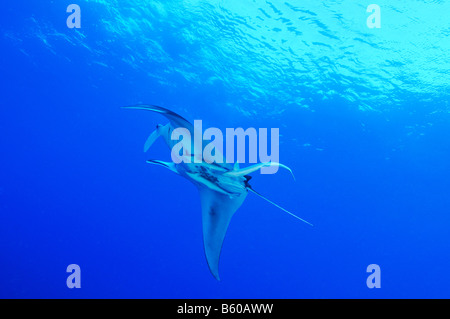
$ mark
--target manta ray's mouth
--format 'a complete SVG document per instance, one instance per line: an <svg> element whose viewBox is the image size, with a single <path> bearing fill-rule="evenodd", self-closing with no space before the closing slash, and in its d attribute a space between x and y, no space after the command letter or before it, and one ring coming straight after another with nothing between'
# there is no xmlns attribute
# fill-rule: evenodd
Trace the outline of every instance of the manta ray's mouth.
<svg viewBox="0 0 450 319"><path fill-rule="evenodd" d="M252 178L252 176L246 175L243 177L247 180L244 181L246 189L247 188L251 188L251 184L250 186L249 182Z"/></svg>

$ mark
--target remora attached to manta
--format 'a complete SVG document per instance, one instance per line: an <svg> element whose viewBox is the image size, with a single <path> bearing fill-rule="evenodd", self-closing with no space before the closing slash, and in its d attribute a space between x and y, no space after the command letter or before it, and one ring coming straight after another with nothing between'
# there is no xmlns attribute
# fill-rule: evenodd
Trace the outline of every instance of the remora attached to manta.
<svg viewBox="0 0 450 319"><path fill-rule="evenodd" d="M178 164L156 160L147 160L148 163L162 166L186 178L196 185L200 194L202 215L204 250L209 268L214 277L219 281L219 260L223 242L232 216L241 205L250 191L289 214L302 221L312 226L310 223L300 218L274 203L252 189L249 183L251 178L248 174L268 166L277 165L288 170L292 173L291 169L281 163L261 163L241 169L237 163L234 166L226 162L209 164L205 162L197 163L193 161L189 163L182 162ZM169 123L165 125L158 124L155 131L148 138L144 146L144 151L147 151L160 135L171 149L179 141L171 140L172 131L177 128L186 128L194 137L194 126L188 121L179 115L167 109L152 105L135 105L122 108L145 110L160 113L168 119ZM201 150L195 150L191 143L191 153L186 155L194 157L202 156L203 146Z"/></svg>

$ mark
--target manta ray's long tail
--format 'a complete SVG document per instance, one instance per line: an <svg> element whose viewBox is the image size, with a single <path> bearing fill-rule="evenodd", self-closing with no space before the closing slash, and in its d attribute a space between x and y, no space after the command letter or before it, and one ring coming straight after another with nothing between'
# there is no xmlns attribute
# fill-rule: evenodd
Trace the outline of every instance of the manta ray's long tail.
<svg viewBox="0 0 450 319"><path fill-rule="evenodd" d="M299 217L292 213L280 206L268 199L250 187L247 187L248 191L249 190L263 199L275 206L292 216L302 221L311 226L313 226L314 225L305 220Z"/></svg>

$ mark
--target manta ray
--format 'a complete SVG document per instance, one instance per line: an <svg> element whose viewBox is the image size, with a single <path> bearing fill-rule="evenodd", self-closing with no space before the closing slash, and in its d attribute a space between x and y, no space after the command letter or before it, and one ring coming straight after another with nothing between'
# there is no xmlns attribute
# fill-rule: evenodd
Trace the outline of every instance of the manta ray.
<svg viewBox="0 0 450 319"><path fill-rule="evenodd" d="M219 281L219 260L223 243L231 218L244 201L248 192L252 192L290 215L312 226L313 225L269 200L254 190L249 183L252 177L248 175L266 166L278 165L292 173L291 169L283 164L271 162L257 164L241 169L238 163L233 165L224 161L222 163L202 161L198 163L192 161L188 163L183 161L178 164L174 162L167 162L151 159L147 163L163 166L175 173L184 177L196 185L199 191L201 202L204 250L208 266L212 275ZM135 109L156 112L166 117L170 122L165 125L158 124L155 131L149 136L144 145L144 151L148 150L158 137L162 137L171 150L178 141L171 139L172 133L176 128L186 128L194 137L194 126L181 116L165 108L153 105L142 105L124 106L127 109ZM201 150L191 146L184 156L189 156L193 157L202 156Z"/></svg>

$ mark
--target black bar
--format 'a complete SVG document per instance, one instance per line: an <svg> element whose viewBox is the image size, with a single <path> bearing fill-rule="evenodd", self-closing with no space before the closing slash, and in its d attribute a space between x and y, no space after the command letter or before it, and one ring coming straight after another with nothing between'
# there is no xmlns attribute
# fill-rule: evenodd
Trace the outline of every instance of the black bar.
<svg viewBox="0 0 450 319"><path fill-rule="evenodd" d="M67 314L81 316L98 314L103 316L110 315L129 318L139 313L139 318L163 318L167 317L182 318L316 318L321 315L326 315L329 319L341 314L345 315L354 314L364 317L368 315L376 315L385 316L397 310L404 315L409 312L413 313L421 308L429 309L429 302L433 303L433 309L437 310L438 306L448 308L449 300L397 300L391 299L387 300L345 299L308 299L304 300L284 299L196 299L192 300L176 299L132 299L79 299L69 300L65 299L19 300L0 300L1 311L12 310L16 314L30 311L34 316L39 313L62 315Z"/></svg>

